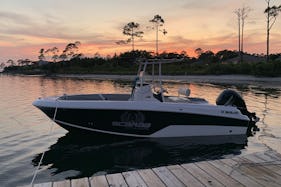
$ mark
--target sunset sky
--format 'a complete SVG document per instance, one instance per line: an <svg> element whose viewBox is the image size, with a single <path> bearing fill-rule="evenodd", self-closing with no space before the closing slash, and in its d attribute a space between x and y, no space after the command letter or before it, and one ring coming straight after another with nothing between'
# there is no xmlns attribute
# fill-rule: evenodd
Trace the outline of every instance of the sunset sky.
<svg viewBox="0 0 281 187"><path fill-rule="evenodd" d="M0 13L0 63L12 59L16 61L21 58L28 58L36 61L41 47L46 49L57 46L61 51L67 43L78 41L82 43L80 51L91 58L97 52L102 55L111 55L125 51L131 50L131 45L116 45L116 41L128 38L122 34L122 27L129 22L136 22L140 24L145 33L143 38L135 43L136 49L141 49L150 51L154 51L155 45L155 33L146 27L150 25L149 21L157 14L161 15L165 21L165 28L168 32L166 36L160 35L159 50L173 52L187 51L190 56L194 55L194 50L199 47L205 50L211 50L215 52L224 49L237 49L237 17L233 11L243 6L248 6L252 9L246 21L245 30L245 39L244 50L250 53L265 53L266 45L266 19L263 12L266 7L265 0L152 0L59 0L1 0ZM271 34L271 53L281 53L281 14L272 29ZM272 0L273 4L277 5L281 5L281 0Z"/></svg>

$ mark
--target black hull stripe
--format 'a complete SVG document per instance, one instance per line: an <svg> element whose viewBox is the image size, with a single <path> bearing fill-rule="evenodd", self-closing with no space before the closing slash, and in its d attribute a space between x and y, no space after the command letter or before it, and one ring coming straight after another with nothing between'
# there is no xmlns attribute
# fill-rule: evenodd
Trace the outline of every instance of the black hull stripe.
<svg viewBox="0 0 281 187"><path fill-rule="evenodd" d="M227 127L228 129L226 132L225 129L223 134L215 132L213 135L214 132L210 132L206 134L199 134L203 131L196 131L199 133L192 134L189 133L185 134L178 134L176 135L168 133L168 134L158 136L160 135L158 134L146 135L130 134L115 132L99 130L98 129L83 127L68 123L57 120L54 121L62 127L69 131L73 131L82 130L90 131L94 132L98 134L106 134L110 135L123 136L141 138L166 138L192 137L202 137L207 136L205 137L216 136L227 136L240 135L244 135L246 134L246 130L245 127ZM231 133L229 132L229 129L235 130L237 132ZM190 128L191 126L192 125L188 125L187 128ZM220 127L216 126L219 128L226 128L224 127ZM185 131L188 132L188 131L189 130Z"/></svg>
<svg viewBox="0 0 281 187"><path fill-rule="evenodd" d="M128 134L135 134L143 136L147 136L154 133L171 125L184 125L223 126L244 127L248 127L248 121L229 118L218 117L214 116L198 115L182 113L153 112L141 111L136 111L106 110L107 111L99 110L93 110L61 109L57 110L56 120L64 122L70 124L74 124L77 126L85 128L94 129L102 131L119 133ZM54 114L55 108L39 108L52 119Z"/></svg>

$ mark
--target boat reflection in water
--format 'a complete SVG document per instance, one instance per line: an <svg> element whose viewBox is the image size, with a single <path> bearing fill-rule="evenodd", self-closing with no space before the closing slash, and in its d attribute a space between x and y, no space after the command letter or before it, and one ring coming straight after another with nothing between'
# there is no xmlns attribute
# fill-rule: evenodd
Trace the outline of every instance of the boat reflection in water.
<svg viewBox="0 0 281 187"><path fill-rule="evenodd" d="M91 136L87 133L83 134L79 133L67 133L65 136L58 139L57 143L51 146L49 150L45 152L44 158L42 162L42 166L47 166L49 171L54 176L59 174L63 175L63 172L68 172L67 176L61 176L67 178L89 177L89 176L109 173L113 173L137 169L149 168L167 165L187 163L196 161L217 159L222 158L228 155L237 155L241 154L241 150L247 145L247 139L246 135L233 136L199 137L151 139L136 139L114 136ZM33 165L37 166L43 153L36 156L32 161ZM72 176L68 176L71 171L78 171L79 175L75 172Z"/></svg>

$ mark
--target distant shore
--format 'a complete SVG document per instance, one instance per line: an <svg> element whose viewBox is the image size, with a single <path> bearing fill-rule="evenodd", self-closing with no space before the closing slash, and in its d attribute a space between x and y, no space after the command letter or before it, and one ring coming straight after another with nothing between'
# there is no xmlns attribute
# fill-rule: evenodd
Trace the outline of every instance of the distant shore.
<svg viewBox="0 0 281 187"><path fill-rule="evenodd" d="M163 75L161 80L168 82L176 82L197 83L211 83L232 84L251 84L253 83L261 85L280 85L281 87L281 77L257 77L249 75L177 75L173 76L169 75ZM132 81L135 79L136 75L122 75L92 74L55 74L50 77L71 78L84 79L105 80L125 80ZM147 75L147 79L152 79L152 77Z"/></svg>

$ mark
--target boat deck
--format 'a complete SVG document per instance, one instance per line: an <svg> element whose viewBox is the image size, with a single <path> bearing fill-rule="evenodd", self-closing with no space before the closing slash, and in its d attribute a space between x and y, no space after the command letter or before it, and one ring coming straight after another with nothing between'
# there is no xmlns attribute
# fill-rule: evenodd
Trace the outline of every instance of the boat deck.
<svg viewBox="0 0 281 187"><path fill-rule="evenodd" d="M150 169L145 169L105 175L93 176L88 178L76 179L62 181L42 183L40 184L35 184L34 187L96 187L157 187L168 187L195 186L226 186L230 187L247 186L260 187L264 186L279 187L281 186L281 155L274 151L269 151L262 153L256 153L240 156L233 158L199 162L159 167Z"/></svg>

